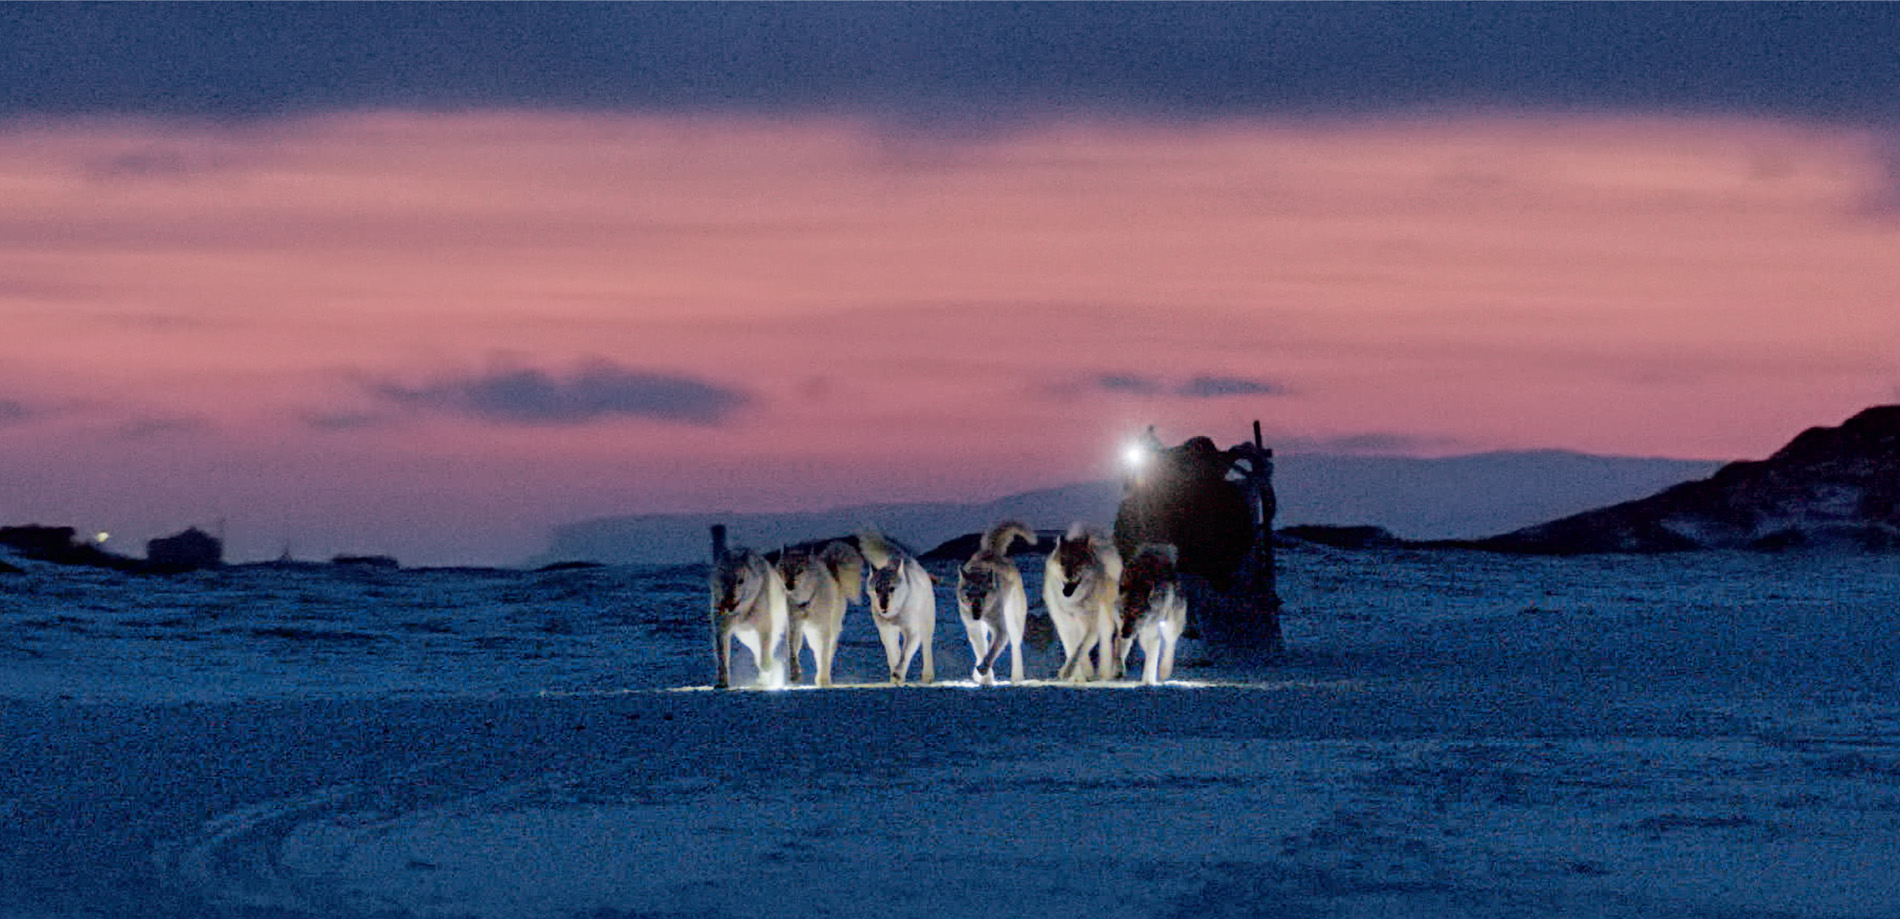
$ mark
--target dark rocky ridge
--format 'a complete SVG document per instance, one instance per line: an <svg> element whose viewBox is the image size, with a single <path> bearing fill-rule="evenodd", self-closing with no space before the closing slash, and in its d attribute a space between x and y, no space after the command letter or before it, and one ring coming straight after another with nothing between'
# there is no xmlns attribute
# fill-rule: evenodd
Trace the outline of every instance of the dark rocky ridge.
<svg viewBox="0 0 1900 919"><path fill-rule="evenodd" d="M1585 512L1466 544L1472 547L1496 551L1545 554L1672 551L1735 548L1775 549L1802 546L1844 546L1890 550L1900 548L1900 404L1867 408L1838 427L1811 427L1765 460L1726 464L1708 478L1679 484L1655 495Z"/></svg>
<svg viewBox="0 0 1900 919"><path fill-rule="evenodd" d="M140 564L136 560L106 552L93 543L77 541L74 527L30 524L22 525L0 526L0 546L21 558L60 564L131 570Z"/></svg>
<svg viewBox="0 0 1900 919"><path fill-rule="evenodd" d="M193 526L177 534L147 541L147 562L154 570L178 572L217 567L222 564L223 542Z"/></svg>

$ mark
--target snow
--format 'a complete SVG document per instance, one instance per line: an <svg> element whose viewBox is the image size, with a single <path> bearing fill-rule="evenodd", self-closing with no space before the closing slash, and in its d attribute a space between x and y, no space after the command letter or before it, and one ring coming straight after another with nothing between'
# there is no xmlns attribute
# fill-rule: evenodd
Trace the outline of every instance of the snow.
<svg viewBox="0 0 1900 919"><path fill-rule="evenodd" d="M166 578L37 565L0 578L0 917L360 917L1061 916L1890 916L1900 894L1900 568L1891 556L1788 553L1537 559L1457 552L1346 552L1304 546L1281 554L1289 660L1263 667L1185 644L1175 685L1078 688L1050 682L1060 649L1031 647L1029 683L975 688L947 586L940 588L939 686L887 688L874 630L860 606L848 615L836 689L712 692L702 567L537 572L257 566ZM1033 598L1042 566L1021 563Z"/></svg>

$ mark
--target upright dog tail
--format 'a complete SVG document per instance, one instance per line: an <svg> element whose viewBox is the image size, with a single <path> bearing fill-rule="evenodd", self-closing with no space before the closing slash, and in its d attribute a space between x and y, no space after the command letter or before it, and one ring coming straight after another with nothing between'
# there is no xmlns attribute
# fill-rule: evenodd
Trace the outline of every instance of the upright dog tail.
<svg viewBox="0 0 1900 919"><path fill-rule="evenodd" d="M863 594L863 571L865 560L859 551L844 541L834 541L829 543L820 551L819 556L843 590L847 604L861 602Z"/></svg>
<svg viewBox="0 0 1900 919"><path fill-rule="evenodd" d="M882 569L890 566L899 551L894 545L875 528L866 528L858 534L859 548L865 560L875 569Z"/></svg>
<svg viewBox="0 0 1900 919"><path fill-rule="evenodd" d="M983 536L980 543L981 551L992 553L997 556L1006 558L1010 546L1014 540L1020 539L1032 547L1037 543L1037 536L1023 524L1014 520L1006 520L993 525Z"/></svg>

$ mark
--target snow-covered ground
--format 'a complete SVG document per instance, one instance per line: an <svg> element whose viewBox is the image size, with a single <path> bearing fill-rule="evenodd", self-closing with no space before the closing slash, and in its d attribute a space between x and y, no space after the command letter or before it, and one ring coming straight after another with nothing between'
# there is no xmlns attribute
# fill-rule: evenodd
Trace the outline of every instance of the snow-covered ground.
<svg viewBox="0 0 1900 919"><path fill-rule="evenodd" d="M249 567L166 579L17 562L25 574L0 575L0 917L703 917L788 915L901 917L1892 916L1900 913L1900 566L1892 556L1720 554L1559 559L1301 548L1281 554L1291 660L1264 668L1187 652L1177 686L1078 689L1046 684L712 693L702 569L606 569L542 573ZM884 667L867 615L854 608L839 661L841 680L873 681ZM936 641L940 675L967 676L969 649L947 604ZM1054 672L1054 648L1029 656L1036 677Z"/></svg>

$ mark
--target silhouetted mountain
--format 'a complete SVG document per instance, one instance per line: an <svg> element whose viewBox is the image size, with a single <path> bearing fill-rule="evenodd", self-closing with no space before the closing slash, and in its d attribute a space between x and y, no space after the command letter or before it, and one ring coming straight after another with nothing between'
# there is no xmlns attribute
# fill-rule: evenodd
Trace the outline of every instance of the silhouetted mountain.
<svg viewBox="0 0 1900 919"><path fill-rule="evenodd" d="M133 559L108 553L93 544L75 541L76 530L71 527L31 524L0 527L0 545L23 558L60 564L130 570L141 564Z"/></svg>
<svg viewBox="0 0 1900 919"><path fill-rule="evenodd" d="M1673 483L1708 475L1718 462L1599 456L1558 451L1493 453L1434 459L1296 454L1276 458L1278 524L1376 525L1406 539L1472 539L1649 493ZM954 538L981 531L1003 518L1016 518L1039 530L1062 530L1077 520L1108 530L1123 489L1119 482L1089 482L1033 491L979 503L878 504L806 512L763 514L726 513L622 516L583 521L555 528L549 550L529 564L590 560L613 564L675 564L705 561L709 550L709 526L727 524L733 545L769 550L779 546L847 535L868 524L913 547L934 547Z"/></svg>
<svg viewBox="0 0 1900 919"><path fill-rule="evenodd" d="M872 504L806 512L753 514L727 513L647 515L605 518L556 527L550 550L536 561L594 560L613 564L675 564L705 561L710 550L709 529L714 523L727 525L732 545L768 551L799 543L851 536L864 526L873 526L908 547L932 547L960 535L982 530L1003 517L1015 517L1044 528L1060 528L1075 520L1110 520L1121 488L1115 483L1083 483L1021 494L983 503Z"/></svg>
<svg viewBox="0 0 1900 919"><path fill-rule="evenodd" d="M146 550L148 567L154 570L171 571L186 571L219 566L222 562L223 543L193 526L172 536L148 540Z"/></svg>
<svg viewBox="0 0 1900 919"><path fill-rule="evenodd" d="M916 556L923 561L963 561L973 556L981 545L983 532L970 532L946 541ZM1012 543L1008 554L1012 557L1027 555L1045 555L1049 553L1056 539L1067 531L1060 529L1036 530L1036 543L1026 543L1019 540Z"/></svg>
<svg viewBox="0 0 1900 919"><path fill-rule="evenodd" d="M1474 542L1476 547L1501 551L1549 554L1612 552L1656 552L1708 548L1776 548L1804 545L1847 545L1888 549L1900 547L1900 404L1867 408L1838 427L1811 427L1766 460L1728 463L1706 479L1684 483L1648 497L1589 511Z"/></svg>

